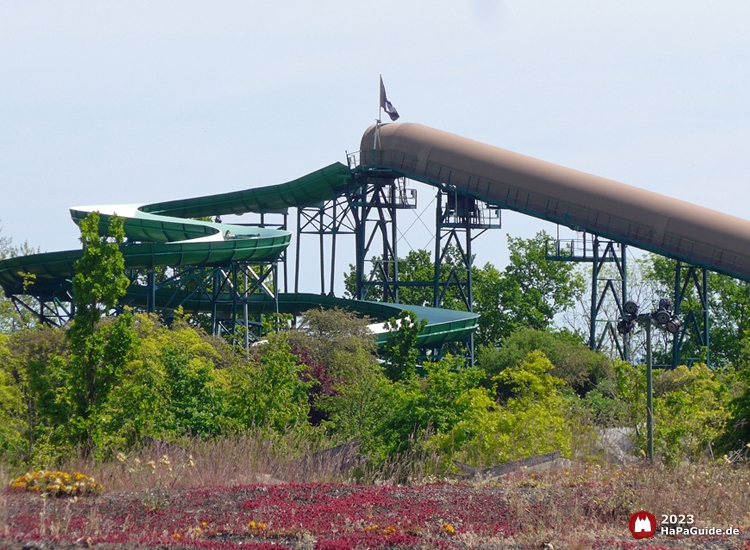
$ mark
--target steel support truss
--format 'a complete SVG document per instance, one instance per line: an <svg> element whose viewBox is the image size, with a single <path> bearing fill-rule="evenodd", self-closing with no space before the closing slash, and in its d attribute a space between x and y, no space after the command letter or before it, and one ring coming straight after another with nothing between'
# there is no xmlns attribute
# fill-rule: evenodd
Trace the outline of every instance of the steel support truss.
<svg viewBox="0 0 750 550"><path fill-rule="evenodd" d="M29 314L36 318L41 325L52 327L61 327L66 325L73 316L74 312L73 302L69 290L49 296L12 295L10 299L19 316L23 317Z"/></svg>
<svg viewBox="0 0 750 550"><path fill-rule="evenodd" d="M501 227L500 209L489 205L475 198L459 194L453 189L439 189L436 196L435 265L433 284L433 307L442 307L449 289L456 288L466 311L472 312L474 303L473 290L473 263L474 255L472 249L473 241L490 229L497 229ZM470 363L474 364L474 335L472 334L468 342L467 351ZM445 263L449 254L454 255L452 263ZM445 273L444 265L448 265L450 269Z"/></svg>
<svg viewBox="0 0 750 550"><path fill-rule="evenodd" d="M589 314L589 327L588 342L591 350L598 351L605 349L605 345L615 351L622 360L629 360L629 347L628 336L619 334L616 329L617 321L623 314L623 306L627 300L627 290L626 245L588 234L584 232L581 239L557 239L550 247L548 243L546 258L550 261L564 261L590 263L592 267L591 274L591 300ZM604 269L607 264L613 265L613 269Z"/></svg>
<svg viewBox="0 0 750 550"><path fill-rule="evenodd" d="M679 315L682 321L681 329L673 336L672 361L672 367L679 365L681 360L689 364L698 361L705 361L706 365L710 366L710 343L709 332L710 324L708 274L707 269L684 264L677 260L675 271L674 300L673 310L675 315ZM686 342L691 336L695 337L705 357L695 357L681 358L681 352ZM681 311L687 302L695 294L699 302L699 308L692 307L685 312Z"/></svg>
<svg viewBox="0 0 750 550"><path fill-rule="evenodd" d="M342 196L311 207L297 208L297 232L295 256L295 276L294 287L295 293L299 292L299 285L301 269L301 236L306 234L318 236L320 294L326 294L326 267L325 248L326 236L330 244L330 259L328 293L334 296L337 246L338 235L355 235L357 226L356 221L356 215L346 197Z"/></svg>
<svg viewBox="0 0 750 550"><path fill-rule="evenodd" d="M387 171L375 170L361 170L354 173L354 183L350 189L347 198L355 219L356 275L356 299L372 299L372 291L378 292L380 301L399 303L398 251L397 247L398 239L397 211L405 209L416 209L417 203L416 190L407 187L405 178L401 178ZM377 257L371 257L371 252L379 242L381 255ZM372 265L369 275L365 275L365 265L369 260Z"/></svg>
<svg viewBox="0 0 750 550"><path fill-rule="evenodd" d="M166 321L170 321L179 308L192 315L213 335L227 337L233 345L240 345L248 348L252 341L262 336L260 316L251 316L252 305L259 301L274 303L274 309L278 314L278 295L274 281L279 281L279 262L264 264L234 262L224 266L193 266L155 270L130 270L126 272L131 282L127 295L112 313L119 314L128 306L150 313L159 312ZM65 325L74 317L75 311L73 295L69 290L59 290L50 296L15 295L10 298L19 314L32 314L42 325L61 327Z"/></svg>
<svg viewBox="0 0 750 550"><path fill-rule="evenodd" d="M250 305L259 300L273 300L278 313L278 296L274 283L279 276L278 262L267 264L253 264L245 262L234 262L225 266L185 266L158 273L152 269L143 272L131 272L130 299L121 304L144 308L149 313L160 311L165 320L170 321L178 309L206 320L205 326L213 335L220 336L229 335L233 344L249 345L251 340L261 336L261 320L250 316Z"/></svg>

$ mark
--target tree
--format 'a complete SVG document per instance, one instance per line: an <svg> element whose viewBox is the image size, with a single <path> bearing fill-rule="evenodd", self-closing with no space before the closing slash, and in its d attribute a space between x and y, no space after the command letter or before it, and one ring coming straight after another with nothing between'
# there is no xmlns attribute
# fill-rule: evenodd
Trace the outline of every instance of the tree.
<svg viewBox="0 0 750 550"><path fill-rule="evenodd" d="M415 313L407 310L402 310L397 317L386 322L386 327L389 331L386 342L383 346L381 353L385 360L385 374L390 380L395 381L410 379L416 375L416 367L418 355L416 344L419 335L428 322L424 319L419 319Z"/></svg>
<svg viewBox="0 0 750 550"><path fill-rule="evenodd" d="M541 350L554 366L553 375L564 380L575 390L583 396L603 380L612 378L614 374L612 360L604 355L590 350L570 332L566 331L555 332L534 330L529 328L525 328L516 331L503 339L500 349L489 346L480 347L478 353L478 364L490 377L497 376L507 369L512 368L520 363L533 351Z"/></svg>
<svg viewBox="0 0 750 550"><path fill-rule="evenodd" d="M0 333L9 334L24 328L37 327L37 321L35 316L29 312L24 310L17 310L11 300L4 295L0 288ZM32 248L26 241L18 246L12 244L12 238L0 235L0 260L38 253L38 249ZM0 232L2 232L2 227L0 227Z"/></svg>
<svg viewBox="0 0 750 550"><path fill-rule="evenodd" d="M750 283L712 272L708 272L708 289L710 360L712 366L725 366L734 364L739 360L742 350L743 335L750 329ZM677 261L650 253L645 259L646 276L655 289L658 297L673 297L676 266ZM689 319L694 317L700 325L703 315L703 306L692 285L688 285L688 291L680 306L680 316L687 325ZM705 351L691 329L686 336L682 349L681 356L705 359ZM671 357L665 357L663 362L671 364Z"/></svg>
<svg viewBox="0 0 750 550"><path fill-rule="evenodd" d="M66 377L62 368L66 363L67 341L63 330L58 328L40 327L32 330L20 330L11 334L8 340L9 359L0 361L2 368L10 378L20 400L20 406L13 416L18 428L18 434L24 442L23 447L18 449L17 459L27 463L40 454L38 448L38 440L49 439L56 426L67 421L69 408L64 405L65 400L62 396L67 395Z"/></svg>
<svg viewBox="0 0 750 550"><path fill-rule="evenodd" d="M80 222L81 240L83 247L83 256L74 264L75 272L72 283L76 311L74 320L68 332L71 353L70 366L73 415L71 421L78 443L89 449L91 443L89 418L95 409L103 404L111 390L119 379L123 367L131 357L135 344L135 335L132 329L132 316L128 311L110 323L100 324L103 315L116 306L120 298L125 295L129 282L124 273L124 258L119 248L124 239L124 220L115 216L110 217L109 236L99 236L100 216L98 212L92 212Z"/></svg>
<svg viewBox="0 0 750 550"><path fill-rule="evenodd" d="M544 231L540 231L531 239L514 238L508 235L508 244L510 255L510 262L504 271L506 283L504 290L503 305L507 312L512 328L528 327L538 329L549 328L556 314L574 305L575 297L585 289L585 284L580 274L576 272L575 267L572 263L551 261L546 258L547 244L552 237Z"/></svg>
<svg viewBox="0 0 750 550"><path fill-rule="evenodd" d="M458 401L462 411L460 417L447 432L435 434L428 443L428 448L439 451L448 460L452 458L480 466L500 464L506 461L559 450L565 455L569 455L572 447L572 429L575 421L570 414L570 404L561 391L566 382L551 375L553 366L541 351L534 351L526 356L520 363L503 371L493 379L500 385L502 395L510 395L502 404L493 401L487 389L472 389L459 396Z"/></svg>
<svg viewBox="0 0 750 550"><path fill-rule="evenodd" d="M8 339L6 335L0 334L0 456L11 462L16 462L22 457L25 445L23 434L24 400L20 385L14 379L11 364L11 352L8 345Z"/></svg>
<svg viewBox="0 0 750 550"><path fill-rule="evenodd" d="M425 435L429 432L438 435L450 432L477 400L482 398L491 403L488 390L477 386L485 373L475 368L462 368L464 364L463 357L446 356L438 362L424 362L425 378L405 378L395 382L384 380L380 387L381 399L377 417L368 424L369 430L363 434L363 446L379 460L420 447L424 443Z"/></svg>
<svg viewBox="0 0 750 550"><path fill-rule="evenodd" d="M230 386L228 398L229 413L241 428L258 427L271 429L281 433L290 428L303 426L308 419L310 406L308 399L308 391L313 382L303 381L301 375L305 368L292 352L284 332L268 336L268 342L260 347L250 362L235 367L230 373Z"/></svg>
<svg viewBox="0 0 750 550"><path fill-rule="evenodd" d="M656 452L663 456L666 462L695 461L712 453L730 418L728 389L731 385L731 380L726 380L726 373L710 369L704 364L697 364L689 368L683 365L673 370L658 372L655 382L654 421L656 428L654 439L654 447Z"/></svg>
<svg viewBox="0 0 750 550"><path fill-rule="evenodd" d="M508 237L510 263L501 271L489 263L480 268L472 266L473 298L472 311L480 314L479 325L475 341L478 345L497 346L502 338L522 327L545 329L551 326L556 315L573 306L586 287L583 278L572 263L549 261L546 257L547 242L552 238L543 230L530 239ZM399 302L407 304L431 306L434 302L434 263L429 252L425 250L409 251L405 258L399 259L399 281L425 283L424 287L407 286L399 288ZM444 286L451 273L462 283L466 283L466 270L460 252L454 248L449 248L441 265L440 282ZM467 310L459 288L453 283L444 293L442 308ZM354 266L350 266L350 270L345 276L346 295L352 297L357 293ZM378 300L375 290L371 288L365 299ZM376 280L383 281L376 272Z"/></svg>
<svg viewBox="0 0 750 550"><path fill-rule="evenodd" d="M369 379L370 373L377 365L375 336L369 328L371 320L367 318L361 318L349 311L337 308L325 309L320 308L306 311L301 316L297 329L287 332L290 347L300 363L305 364L305 369L301 376L305 380L312 383L308 391L308 397L310 408L310 420L313 426L330 419L330 407L324 403L344 388L349 392L353 391L352 386Z"/></svg>

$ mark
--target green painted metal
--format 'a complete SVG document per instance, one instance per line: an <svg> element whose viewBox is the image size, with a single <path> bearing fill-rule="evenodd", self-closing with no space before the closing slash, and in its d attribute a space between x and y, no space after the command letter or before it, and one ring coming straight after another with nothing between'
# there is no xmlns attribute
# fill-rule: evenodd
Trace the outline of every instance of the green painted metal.
<svg viewBox="0 0 750 550"><path fill-rule="evenodd" d="M335 163L306 176L283 184L196 198L143 205L98 206L70 208L71 217L78 223L91 211L100 211L100 234L106 234L112 214L123 217L127 242L121 246L127 269L147 269L166 266L174 267L185 266L212 267L228 265L234 262L271 263L277 260L289 244L292 234L283 230L189 219L193 217L210 217L228 214L283 212L289 207L305 207L336 199L345 193L351 178L350 169L341 163ZM253 295L247 299L250 314L280 312L297 313L316 307L339 307L357 312L381 322L396 316L403 310L410 310L429 322L417 341L419 346L435 346L468 338L477 327L479 315L471 313L431 308L351 300L311 294L280 294L277 301L269 296ZM82 255L81 249L26 256L0 261L0 285L8 296L28 294L47 300L65 300L69 296L75 263ZM204 294L171 289L155 289L133 283L124 299L125 303L146 308L169 309L171 304L181 304L186 312L208 312L230 315L236 304L230 299L223 301L219 295L212 303ZM380 345L385 342L386 334L381 332L377 337ZM153 292L153 301L149 304L149 292ZM33 280L23 274L34 274Z"/></svg>
<svg viewBox="0 0 750 550"><path fill-rule="evenodd" d="M296 315L308 310L322 307L346 309L371 318L375 322L381 323L398 316L402 310L413 311L419 318L427 321L427 325L417 339L417 346L438 346L448 342L463 341L470 337L478 326L479 315L474 313L437 308L378 302L345 299L324 295L305 293L280 293L278 297L278 303L267 295L252 295L248 301L248 312L253 315L277 313L290 313ZM164 310L170 304L180 304L186 313L206 311L211 305L210 301L199 293L193 294L187 291L172 292L166 289L158 289L156 293L156 308ZM132 285L129 291L127 301L132 305L146 307L148 287ZM231 300L222 301L220 296L216 311L220 314L229 315L232 307ZM387 332L378 332L377 337L377 345L383 345L387 337Z"/></svg>
<svg viewBox="0 0 750 550"><path fill-rule="evenodd" d="M97 210L101 212L100 233L106 234L111 213L125 217L125 230L128 241L139 242L137 245L126 244L122 247L127 269L187 265L213 265L235 261L274 261L289 244L291 234L285 231L185 219L191 217L204 217L227 214L275 212L290 206L306 206L337 197L345 191L350 175L349 168L341 163L335 163L301 178L282 184L203 197L143 205L125 205L98 207L75 207L70 209L71 217L77 223L92 211ZM0 261L0 284L7 295L23 293L24 273L34 274L36 278L26 291L33 293L40 292L47 293L65 285L65 280L73 277L73 264L80 258L81 250L66 251L40 254ZM222 236L228 231L237 238L205 242L179 242Z"/></svg>
<svg viewBox="0 0 750 550"><path fill-rule="evenodd" d="M289 207L300 207L311 206L334 198L344 193L351 177L349 168L344 164L337 162L310 174L287 183L240 191L202 197L151 204L141 209L143 212L187 218L251 212L261 213L282 212Z"/></svg>

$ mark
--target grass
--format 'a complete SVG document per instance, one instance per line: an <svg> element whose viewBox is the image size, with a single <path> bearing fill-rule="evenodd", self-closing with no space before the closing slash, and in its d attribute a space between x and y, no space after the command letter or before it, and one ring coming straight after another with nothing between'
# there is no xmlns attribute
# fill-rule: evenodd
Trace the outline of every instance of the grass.
<svg viewBox="0 0 750 550"><path fill-rule="evenodd" d="M516 474L503 479L496 484L507 494L512 527L519 531L523 527L522 541L532 543L557 540L569 544L574 541L590 539L593 534L598 538L622 538L630 515L642 509L651 512L660 520L662 514L693 514L698 526L726 527L730 525L745 528L750 524L750 486L747 466L717 462L666 467L658 464L652 465L645 461L628 467L612 466L589 466L540 474Z"/></svg>
<svg viewBox="0 0 750 550"><path fill-rule="evenodd" d="M473 483L436 475L437 456L415 453L387 463L376 469L338 472L328 468L302 468L300 458L327 445L292 433L270 439L259 433L214 441L186 440L181 447L152 445L139 452L102 462L78 458L60 466L60 470L84 472L105 487L103 496L79 498L46 498L9 489L0 494L0 543L27 540L81 541L91 539L90 544L140 545L167 544L179 547L236 548L274 543L276 548L327 548L334 550L391 546L406 548L539 548L548 543L555 548L647 548L631 539L626 527L630 514L644 508L654 514L693 514L698 526L750 526L750 475L746 462L707 461L670 467L640 461L629 466L575 465L569 469L539 473L520 472L491 482ZM704 541L664 540L652 548L701 548ZM738 539L718 540L716 548L744 548L747 531ZM6 487L18 472L0 464L0 479Z"/></svg>

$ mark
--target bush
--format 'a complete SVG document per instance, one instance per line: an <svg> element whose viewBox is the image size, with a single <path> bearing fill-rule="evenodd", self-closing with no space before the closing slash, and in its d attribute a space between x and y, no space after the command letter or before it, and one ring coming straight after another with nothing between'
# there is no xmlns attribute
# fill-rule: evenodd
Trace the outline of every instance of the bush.
<svg viewBox="0 0 750 550"><path fill-rule="evenodd" d="M565 332L552 333L548 331L528 329L520 329L503 340L501 348L481 347L478 352L478 365L485 370L490 378L519 363L531 352L537 350L541 350L554 366L553 375L564 380L581 395L584 395L602 381L614 377L612 360L600 353L594 352L579 342L575 336Z"/></svg>
<svg viewBox="0 0 750 550"><path fill-rule="evenodd" d="M499 464L507 461L558 450L568 457L571 451L572 431L570 407L561 390L566 382L551 375L554 367L541 351L531 353L520 363L503 371L493 378L501 388L500 392L510 396L502 406L491 399L490 394L485 388L474 388L462 394L457 402L463 410L462 416L448 432L434 435L428 445L445 456L446 460L453 458L465 462L482 466Z"/></svg>

